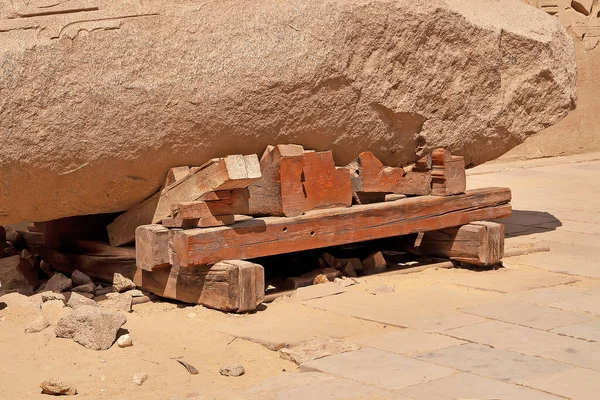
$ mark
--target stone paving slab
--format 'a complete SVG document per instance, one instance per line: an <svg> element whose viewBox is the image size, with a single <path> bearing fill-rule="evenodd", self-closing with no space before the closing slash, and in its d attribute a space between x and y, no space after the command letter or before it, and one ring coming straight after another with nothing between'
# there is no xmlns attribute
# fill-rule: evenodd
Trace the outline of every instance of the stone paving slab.
<svg viewBox="0 0 600 400"><path fill-rule="evenodd" d="M575 294L569 299L567 299L553 303L551 303L551 306L559 309L580 312L585 312L596 315L600 315L600 296L595 295L583 294Z"/></svg>
<svg viewBox="0 0 600 400"><path fill-rule="evenodd" d="M344 353L312 361L302 364L301 371L318 371L353 380L388 390L396 390L413 385L426 382L456 373L454 369L439 366L404 356L375 349L365 348L357 351Z"/></svg>
<svg viewBox="0 0 600 400"><path fill-rule="evenodd" d="M551 330L551 332L575 338L589 341L600 342L600 319L596 319L594 320L569 326L556 328Z"/></svg>
<svg viewBox="0 0 600 400"><path fill-rule="evenodd" d="M485 319L480 317L446 309L441 305L437 306L427 302L424 294L422 303L416 302L412 303L403 301L402 296L389 296L396 293L391 293L386 296L386 303L382 302L380 298L365 293L354 292L337 295L333 297L311 300L304 303L315 308L366 320L399 327L408 327L429 332L434 332L477 323L485 321Z"/></svg>
<svg viewBox="0 0 600 400"><path fill-rule="evenodd" d="M363 346L405 355L418 353L429 352L466 343L466 342L438 334L433 334L410 329L403 329L374 335L365 336L351 340Z"/></svg>
<svg viewBox="0 0 600 400"><path fill-rule="evenodd" d="M553 333L520 326L499 321L491 321L454 329L443 332L453 337L512 351L523 354L545 358L600 371L600 343L593 343L560 335Z"/></svg>
<svg viewBox="0 0 600 400"><path fill-rule="evenodd" d="M475 375L466 373L461 373L404 389L400 392L417 400L436 400L477 399L494 400L498 399L507 400L557 400L562 398L556 396L531 389L514 385Z"/></svg>
<svg viewBox="0 0 600 400"><path fill-rule="evenodd" d="M550 252L537 253L509 258L511 262L523 264L536 267L541 269L565 274L586 276L587 277L600 278L600 268L597 260L590 260L583 258L578 258L574 252L572 255L558 253L554 250L552 243L547 242L551 248Z"/></svg>
<svg viewBox="0 0 600 400"><path fill-rule="evenodd" d="M589 288L579 289L575 286L565 285L561 285L549 288L539 288L505 295L504 299L516 302L526 302L541 305L548 305L569 299L576 295L580 292L585 293Z"/></svg>
<svg viewBox="0 0 600 400"><path fill-rule="evenodd" d="M593 316L579 314L572 312L525 302L520 302L505 300L461 309L461 311L488 318L525 326L537 329L545 330L549 330L556 327L572 325L591 320Z"/></svg>
<svg viewBox="0 0 600 400"><path fill-rule="evenodd" d="M582 368L578 368L560 372L553 374L520 381L527 386L548 392L557 394L575 400L597 400L600 396L600 372Z"/></svg>
<svg viewBox="0 0 600 400"><path fill-rule="evenodd" d="M547 359L517 353L473 343L470 343L421 354L414 357L429 362L467 372L492 378L501 381L512 382L576 368L570 365Z"/></svg>
<svg viewBox="0 0 600 400"><path fill-rule="evenodd" d="M252 399L271 400L315 400L319 399L338 400L368 399L395 400L409 400L409 398L402 397L384 390L349 379L340 378L327 374L315 372L306 373L285 373L266 380L246 392Z"/></svg>

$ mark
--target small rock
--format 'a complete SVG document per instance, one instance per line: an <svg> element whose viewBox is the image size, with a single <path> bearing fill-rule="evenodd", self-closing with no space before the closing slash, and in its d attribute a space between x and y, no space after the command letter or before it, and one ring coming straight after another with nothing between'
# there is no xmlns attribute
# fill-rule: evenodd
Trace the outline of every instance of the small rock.
<svg viewBox="0 0 600 400"><path fill-rule="evenodd" d="M34 320L25 326L25 333L36 333L41 331L50 326L50 324L47 319L42 315L44 314L40 314Z"/></svg>
<svg viewBox="0 0 600 400"><path fill-rule="evenodd" d="M40 386L42 389L42 394L57 395L77 395L77 389L69 385L58 380L51 380L53 379L42 382Z"/></svg>
<svg viewBox="0 0 600 400"><path fill-rule="evenodd" d="M192 319L196 317L197 315L194 313L189 313L188 316L188 318Z"/></svg>
<svg viewBox="0 0 600 400"><path fill-rule="evenodd" d="M50 292L52 291L45 291L47 292L42 292L41 295L42 302L45 302L53 300L60 300L64 302L66 302L66 298L64 294L60 293Z"/></svg>
<svg viewBox="0 0 600 400"><path fill-rule="evenodd" d="M387 285L382 285L367 291L371 294L374 295L386 293L390 293L395 291L396 290L392 287Z"/></svg>
<svg viewBox="0 0 600 400"><path fill-rule="evenodd" d="M94 294L93 293L89 293L82 292L78 293L78 294L89 299L93 299L94 298Z"/></svg>
<svg viewBox="0 0 600 400"><path fill-rule="evenodd" d="M140 386L147 380L148 376L146 373L137 373L133 375L132 376L132 382L139 386Z"/></svg>
<svg viewBox="0 0 600 400"><path fill-rule="evenodd" d="M80 306L97 306L96 302L93 300L83 296L81 294L74 292L72 292L70 297L67 303L67 306L72 308L74 309Z"/></svg>
<svg viewBox="0 0 600 400"><path fill-rule="evenodd" d="M119 293L134 289L137 288L135 284L131 279L127 278L122 275L118 273L115 273L113 277L113 288Z"/></svg>
<svg viewBox="0 0 600 400"><path fill-rule="evenodd" d="M107 294L108 298L98 303L100 307L111 310L126 312L132 312L132 296L127 293L113 294L115 295L110 296L112 293Z"/></svg>
<svg viewBox="0 0 600 400"><path fill-rule="evenodd" d="M74 287L85 285L92 283L93 283L90 277L87 275L83 273L78 270L74 270L71 276L71 279Z"/></svg>
<svg viewBox="0 0 600 400"><path fill-rule="evenodd" d="M130 347L133 346L133 343L131 338L129 334L124 334L118 338L117 343L120 348Z"/></svg>
<svg viewBox="0 0 600 400"><path fill-rule="evenodd" d="M51 266L46 261L42 260L40 262L40 268L48 278L51 278L55 273L55 271L53 271Z"/></svg>
<svg viewBox="0 0 600 400"><path fill-rule="evenodd" d="M321 274L320 274L316 276L313 281L313 284L319 284L328 283L329 281L325 275Z"/></svg>
<svg viewBox="0 0 600 400"><path fill-rule="evenodd" d="M72 285L72 280L67 277L61 273L56 273L46 282L45 290L50 291L56 292L60 293L71 289Z"/></svg>
<svg viewBox="0 0 600 400"><path fill-rule="evenodd" d="M235 377L239 376L244 375L245 371L243 366L239 364L235 364L235 365L228 366L221 368L220 369L220 374L224 376L231 376Z"/></svg>
<svg viewBox="0 0 600 400"><path fill-rule="evenodd" d="M69 315L60 319L55 329L55 333L57 337L69 338L82 345L87 348L95 350L105 350L111 347L115 341L118 330L127 322L126 316L120 313L101 309L99 307L87 306L79 306Z"/></svg>
<svg viewBox="0 0 600 400"><path fill-rule="evenodd" d="M378 251L370 255L370 256L363 260L362 265L363 263L363 275L368 275L385 272L387 267L387 263L382 253L383 252Z"/></svg>
<svg viewBox="0 0 600 400"><path fill-rule="evenodd" d="M73 292L86 293L93 293L95 289L95 285L94 284L90 282L90 283L82 285L77 286L70 290Z"/></svg>

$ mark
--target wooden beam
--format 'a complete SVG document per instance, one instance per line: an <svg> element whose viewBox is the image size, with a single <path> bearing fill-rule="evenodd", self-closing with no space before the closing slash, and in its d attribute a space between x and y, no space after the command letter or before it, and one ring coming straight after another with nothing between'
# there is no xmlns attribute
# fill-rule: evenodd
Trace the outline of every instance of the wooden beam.
<svg viewBox="0 0 600 400"><path fill-rule="evenodd" d="M150 271L138 269L133 280L141 288L163 297L169 298L189 303L201 304L205 306L223 311L242 313L255 311L257 306L264 300L264 268L257 264L244 261L234 260L219 262L211 266L204 266L192 268L180 268L176 263L170 268L161 269Z"/></svg>
<svg viewBox="0 0 600 400"><path fill-rule="evenodd" d="M261 176L259 163L256 155L243 156L238 154L218 159L212 160L185 178L176 182L119 216L107 227L110 241L113 246L118 246L133 242L135 238L135 229L141 225L161 222L165 218L169 218L171 211L171 206L176 203L197 200L211 192L223 190L228 190L246 187L258 180Z"/></svg>
<svg viewBox="0 0 600 400"><path fill-rule="evenodd" d="M472 190L462 195L447 197L436 197L432 196L401 199L396 201L328 210L317 210L298 217L291 218L273 217L255 218L224 227L172 231L171 243L165 243L164 246L172 246L172 251L178 255L180 266L185 267L208 264L227 259L246 259L370 240L440 229L467 224L473 221L495 219L509 216L511 212L510 202L511 192L506 188L488 188Z"/></svg>
<svg viewBox="0 0 600 400"><path fill-rule="evenodd" d="M379 161L371 151L361 153L352 163L344 167L350 171L352 183L352 189L354 193L360 192L373 193L399 193L398 191L405 172L402 168L386 167Z"/></svg>
<svg viewBox="0 0 600 400"><path fill-rule="evenodd" d="M212 216L213 215L200 218L191 218L185 219L179 216L175 217L169 217L162 220L162 225L168 228L181 228L185 229L215 227L219 226L230 225L234 223L235 219L234 215L220 215Z"/></svg>
<svg viewBox="0 0 600 400"><path fill-rule="evenodd" d="M260 216L295 216L303 214L305 206L305 199L301 180L304 162L304 149L298 145L279 145L267 147L260 161L260 165L262 177L248 188L249 192L249 214Z"/></svg>
<svg viewBox="0 0 600 400"><path fill-rule="evenodd" d="M190 166L180 166L178 167L174 167L170 169L167 173L162 189L171 185L178 181L182 180L191 174Z"/></svg>
<svg viewBox="0 0 600 400"><path fill-rule="evenodd" d="M170 262L168 245L169 235L169 229L161 225L142 225L136 229L135 251L135 255L137 262L137 266L139 269L151 271L156 268L170 267L172 262Z"/></svg>
<svg viewBox="0 0 600 400"><path fill-rule="evenodd" d="M435 196L448 196L463 193L466 189L466 177L464 159L462 156L452 156L449 150L439 148L433 151L432 156L432 190L431 194Z"/></svg>
<svg viewBox="0 0 600 400"><path fill-rule="evenodd" d="M498 223L482 221L476 221L463 226L444 229L436 231L425 232L419 246L413 250L419 254L447 257L453 260L483 266L488 266L496 264L502 259L504 252L504 225Z"/></svg>
<svg viewBox="0 0 600 400"><path fill-rule="evenodd" d="M303 187L306 198L305 207L305 211L336 207L350 207L352 203L352 185L349 171L345 168L336 168L331 151L320 152L308 151L304 151L304 165L302 175Z"/></svg>

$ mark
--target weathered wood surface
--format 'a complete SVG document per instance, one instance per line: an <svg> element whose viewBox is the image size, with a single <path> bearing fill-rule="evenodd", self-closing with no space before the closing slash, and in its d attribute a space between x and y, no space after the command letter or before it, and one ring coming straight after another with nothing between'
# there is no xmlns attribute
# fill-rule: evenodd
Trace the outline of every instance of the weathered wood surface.
<svg viewBox="0 0 600 400"><path fill-rule="evenodd" d="M180 217L169 217L162 220L162 225L169 228L184 228L182 229L199 228L215 227L219 226L230 225L234 223L235 219L234 215L219 215L217 216L211 216L199 218L189 219L184 219Z"/></svg>
<svg viewBox="0 0 600 400"><path fill-rule="evenodd" d="M135 273L134 281L138 286L160 296L190 303L201 304L208 307L220 310L241 313L255 311L257 306L264 300L264 270L262 266L250 262L236 260L219 262L211 266L202 266L191 268L180 268L175 260L173 267L148 271L140 269Z"/></svg>
<svg viewBox="0 0 600 400"><path fill-rule="evenodd" d="M437 197L433 196L409 198L395 201L327 210L318 210L293 218L272 217L256 218L224 227L172 231L171 244L167 243L178 256L181 267L209 264L226 259L248 259L265 256L338 245L407 234L435 230L467 224L473 221L495 219L509 216L512 212L510 207L511 191L506 188L488 188L468 191L464 194L450 197Z"/></svg>
<svg viewBox="0 0 600 400"><path fill-rule="evenodd" d="M305 206L305 200L302 182L302 174L304 163L304 150L302 146L296 145L279 145L268 147L262 157L260 163L262 178L248 187L249 195L249 214L260 216L295 216L303 214Z"/></svg>
<svg viewBox="0 0 600 400"><path fill-rule="evenodd" d="M466 189L466 178L464 158L460 156L452 156L449 150L443 149L436 149L432 154L432 169L431 173L432 179L432 189L431 194L435 196L448 196L463 193Z"/></svg>
<svg viewBox="0 0 600 400"><path fill-rule="evenodd" d="M144 225L136 228L135 253L138 268L143 270L152 271L152 269L168 267L172 264L169 257L169 240L170 230L162 225Z"/></svg>
<svg viewBox="0 0 600 400"><path fill-rule="evenodd" d="M496 264L502 259L504 252L504 225L498 223L483 221L477 221L466 225L435 231L425 232L419 246L415 249L418 254L430 255L447 257L453 260L483 266L488 266Z"/></svg>
<svg viewBox="0 0 600 400"><path fill-rule="evenodd" d="M352 185L349 171L345 168L336 168L331 151L318 152L310 151L304 151L304 165L302 174L304 191L306 197L305 204L305 211L336 207L350 207L352 203Z"/></svg>
<svg viewBox="0 0 600 400"><path fill-rule="evenodd" d="M224 190L228 190L246 187L258 180L261 176L259 162L256 155L233 155L218 159L212 160L181 180L175 182L136 206L117 217L107 228L110 242L114 246L118 246L133 242L135 238L135 229L141 225L161 222L165 218L169 218L171 211L171 206L176 203L197 200L211 192Z"/></svg>
<svg viewBox="0 0 600 400"><path fill-rule="evenodd" d="M44 248L40 250L40 257L49 264L56 270L62 272L71 273L76 269L93 278L112 283L114 273L119 273L131 279L134 277L136 269L135 249L132 247L123 247L128 254L123 254L121 251L113 255L105 253L101 254L66 254L52 249Z"/></svg>
<svg viewBox="0 0 600 400"><path fill-rule="evenodd" d="M405 173L402 168L386 167L371 151L361 153L352 163L344 167L350 171L353 192L380 193L399 193L401 182Z"/></svg>

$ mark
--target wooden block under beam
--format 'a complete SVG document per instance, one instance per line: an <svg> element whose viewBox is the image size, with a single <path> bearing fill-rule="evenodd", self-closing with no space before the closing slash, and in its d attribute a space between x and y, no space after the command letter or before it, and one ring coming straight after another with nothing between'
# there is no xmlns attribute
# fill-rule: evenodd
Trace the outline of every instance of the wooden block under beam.
<svg viewBox="0 0 600 400"><path fill-rule="evenodd" d="M336 168L331 151L320 152L308 151L304 151L304 165L302 175L304 191L306 197L305 208L306 211L310 210L337 207L350 207L352 203L352 185L349 171L345 168Z"/></svg>
<svg viewBox="0 0 600 400"><path fill-rule="evenodd" d="M138 269L133 281L142 288L160 296L190 303L199 304L222 311L242 313L255 311L257 306L264 300L264 268L257 264L244 261L235 260L219 262L211 266L203 266L191 268L180 268L175 261L174 267L149 271Z"/></svg>
<svg viewBox="0 0 600 400"><path fill-rule="evenodd" d="M464 159L462 156L452 156L449 150L439 148L433 151L432 156L432 169L431 173L432 179L432 190L431 194L435 196L448 196L463 193L466 189L466 177Z"/></svg>
<svg viewBox="0 0 600 400"><path fill-rule="evenodd" d="M260 178L260 166L256 155L243 156L238 154L211 161L185 178L172 184L136 206L117 217L107 228L111 245L118 246L133 242L135 238L135 230L138 226L161 222L163 218L169 217L171 212L171 206L176 203L191 201L196 201L210 192L243 188L248 186Z"/></svg>
<svg viewBox="0 0 600 400"><path fill-rule="evenodd" d="M425 232L419 246L416 250L419 254L447 257L453 260L483 266L488 266L496 264L502 259L504 252L504 225L498 223L482 221L476 221L463 226L444 229L436 231Z"/></svg>
<svg viewBox="0 0 600 400"><path fill-rule="evenodd" d="M249 195L249 214L260 216L295 216L303 214L305 206L305 200L302 182L302 174L304 162L304 150L302 146L296 145L279 145L268 147L262 157L260 163L262 178L248 187Z"/></svg>
<svg viewBox="0 0 600 400"><path fill-rule="evenodd" d="M272 217L256 218L224 227L173 231L171 241L173 252L178 255L180 266L185 267L214 263L224 259L248 259L265 256L325 247L447 228L467 224L473 221L495 219L509 216L512 212L509 203L511 196L510 188L486 188L468 191L464 194L450 197L439 197L431 196L402 199L395 201L328 210L318 210L293 218Z"/></svg>
<svg viewBox="0 0 600 400"><path fill-rule="evenodd" d="M169 229L161 225L142 225L136 229L136 238L135 243L137 267L140 269L151 271L156 268L170 267L171 263L169 256L168 242L169 238Z"/></svg>

